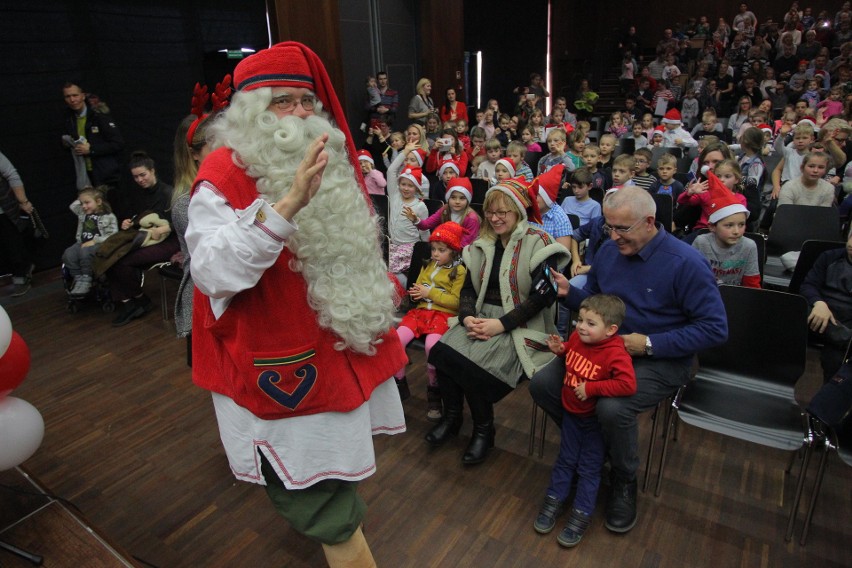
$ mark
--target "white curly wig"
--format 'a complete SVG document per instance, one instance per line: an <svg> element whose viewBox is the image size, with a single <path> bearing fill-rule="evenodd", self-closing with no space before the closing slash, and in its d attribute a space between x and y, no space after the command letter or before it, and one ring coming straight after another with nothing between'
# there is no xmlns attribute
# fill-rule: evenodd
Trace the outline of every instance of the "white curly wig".
<svg viewBox="0 0 852 568"><path fill-rule="evenodd" d="M341 338L335 345L336 349L351 349L359 353L373 354L378 337L394 326L394 288L381 255L379 219L372 214L357 181L345 147L345 136L328 120L318 104L314 115L304 119L293 116L278 117L267 109L272 97L271 88L260 88L252 91L235 93L229 108L210 128L215 146L225 146L232 149L235 163L244 168L249 176L257 179L257 190L268 202L275 203L288 192L307 147L322 133L330 134L325 149L329 157L320 188L308 205L295 215L294 220L299 229L285 243L295 257L289 268L302 274L308 286L308 302L317 314L319 325L334 332Z"/></svg>

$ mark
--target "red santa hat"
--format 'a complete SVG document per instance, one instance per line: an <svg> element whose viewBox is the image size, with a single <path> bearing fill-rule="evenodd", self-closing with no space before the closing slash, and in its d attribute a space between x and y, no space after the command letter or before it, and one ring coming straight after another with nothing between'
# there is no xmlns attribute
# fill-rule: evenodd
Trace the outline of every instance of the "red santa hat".
<svg viewBox="0 0 852 568"><path fill-rule="evenodd" d="M548 207L553 207L556 201L558 194L562 177L564 172L564 164L559 164L539 176L531 182L529 190L531 201L535 204L534 207L537 207L536 197L541 196L543 200Z"/></svg>
<svg viewBox="0 0 852 568"><path fill-rule="evenodd" d="M242 60L234 69L234 85L238 91L250 91L263 87L286 87L303 88L311 90L321 102L324 110L328 112L335 125L345 136L347 152L357 178L366 197L367 193L357 159L357 153L346 118L329 76L319 56L303 44L288 40L258 52Z"/></svg>
<svg viewBox="0 0 852 568"><path fill-rule="evenodd" d="M448 187L445 194L445 200L448 201L453 192L458 192L464 195L469 204L472 200L472 192L473 194L472 184L468 178L464 177L455 177L448 183Z"/></svg>
<svg viewBox="0 0 852 568"><path fill-rule="evenodd" d="M528 188L524 178L511 178L513 179L504 180L489 189L486 193L486 201L489 194L496 191L503 193L511 199L519 210L523 220L529 219L540 224L541 220L535 213L533 217L528 217L528 209L531 209L533 203L530 199Z"/></svg>
<svg viewBox="0 0 852 568"><path fill-rule="evenodd" d="M511 177L515 177L515 164L511 159L507 158L502 158L497 161L495 165L503 165L508 171Z"/></svg>
<svg viewBox="0 0 852 568"><path fill-rule="evenodd" d="M417 148L411 151L417 160L421 168L422 168L424 164L427 157L427 152L421 148Z"/></svg>
<svg viewBox="0 0 852 568"><path fill-rule="evenodd" d="M675 124L679 125L682 124L681 115L679 111L675 107L665 113L664 117L662 120L662 124Z"/></svg>
<svg viewBox="0 0 852 568"><path fill-rule="evenodd" d="M455 170L456 174L460 176L460 169L458 164L451 158L447 157L448 158L444 158L441 164L438 169L438 175L442 176L445 171L449 168Z"/></svg>
<svg viewBox="0 0 852 568"><path fill-rule="evenodd" d="M665 134L664 133L665 131L665 127L661 125L657 125L653 130L652 136Z"/></svg>
<svg viewBox="0 0 852 568"><path fill-rule="evenodd" d="M431 234L429 240L431 242L440 242L445 244L455 251L461 251L462 248L461 243L463 232L462 226L454 222L445 222L434 229Z"/></svg>
<svg viewBox="0 0 852 568"><path fill-rule="evenodd" d="M721 181L711 170L706 173L708 180L710 199L709 208L711 212L708 218L709 223L714 224L736 213L745 213L747 219L749 215L749 211Z"/></svg>
<svg viewBox="0 0 852 568"><path fill-rule="evenodd" d="M763 124L758 125L758 127L761 131L766 132L772 134L773 131L771 126L767 124L763 123Z"/></svg>
<svg viewBox="0 0 852 568"><path fill-rule="evenodd" d="M797 123L797 125L804 124L809 124L815 131L818 130L817 126L815 122L815 121L808 117L802 117Z"/></svg>
<svg viewBox="0 0 852 568"><path fill-rule="evenodd" d="M374 165L374 160L370 152L366 150L360 150L357 155L359 161L366 161Z"/></svg>
<svg viewBox="0 0 852 568"><path fill-rule="evenodd" d="M398 179L406 179L410 181L415 185L418 190L422 190L422 170L419 168L407 167L399 174Z"/></svg>

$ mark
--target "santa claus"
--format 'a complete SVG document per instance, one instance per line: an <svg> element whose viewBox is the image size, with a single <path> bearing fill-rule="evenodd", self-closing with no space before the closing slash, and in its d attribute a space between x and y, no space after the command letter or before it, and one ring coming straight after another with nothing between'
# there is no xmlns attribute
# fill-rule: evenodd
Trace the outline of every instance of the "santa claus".
<svg viewBox="0 0 852 568"><path fill-rule="evenodd" d="M357 482L376 470L372 434L404 432L405 426L399 395L391 375L406 363L406 355L393 331L394 289L381 256L379 227L369 206L345 118L322 63L312 51L297 42L283 42L241 61L233 74L236 91L229 107L209 129L215 149L204 161L194 185L187 236L196 288L193 315L193 381L211 391L220 433L232 471L238 479L264 485L275 507L298 531L322 543L329 565L372 566L374 561L360 528L366 507L356 492Z"/></svg>

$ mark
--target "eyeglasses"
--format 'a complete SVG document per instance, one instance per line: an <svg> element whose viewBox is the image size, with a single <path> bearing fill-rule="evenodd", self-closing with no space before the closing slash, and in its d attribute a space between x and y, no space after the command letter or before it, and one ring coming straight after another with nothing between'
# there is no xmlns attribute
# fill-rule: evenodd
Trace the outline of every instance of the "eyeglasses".
<svg viewBox="0 0 852 568"><path fill-rule="evenodd" d="M501 210L497 211L488 211L484 212L485 219L490 219L496 216L497 218L501 220L505 219L508 214L513 211L507 210Z"/></svg>
<svg viewBox="0 0 852 568"><path fill-rule="evenodd" d="M270 106L275 106L279 111L288 112L295 110L296 107L299 103L305 111L312 111L316 103L316 98L311 95L305 95L297 100L290 94L285 94L274 98L270 101Z"/></svg>
<svg viewBox="0 0 852 568"><path fill-rule="evenodd" d="M617 234L622 235L627 234L645 220L644 218L640 218L639 220L629 227L626 228L622 227L614 227L609 225L605 223L602 227L603 233L610 235L614 230Z"/></svg>

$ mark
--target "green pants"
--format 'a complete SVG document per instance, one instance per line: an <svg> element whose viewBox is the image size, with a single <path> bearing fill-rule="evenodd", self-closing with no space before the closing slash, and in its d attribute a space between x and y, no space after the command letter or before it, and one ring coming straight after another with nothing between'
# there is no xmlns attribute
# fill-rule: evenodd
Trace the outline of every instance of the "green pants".
<svg viewBox="0 0 852 568"><path fill-rule="evenodd" d="M289 521L293 528L306 536L323 544L332 545L347 541L361 524L366 511L366 505L357 493L357 482L334 479L323 480L305 489L287 490L262 452L259 452L261 460L261 471L266 483L266 492L279 514Z"/></svg>

